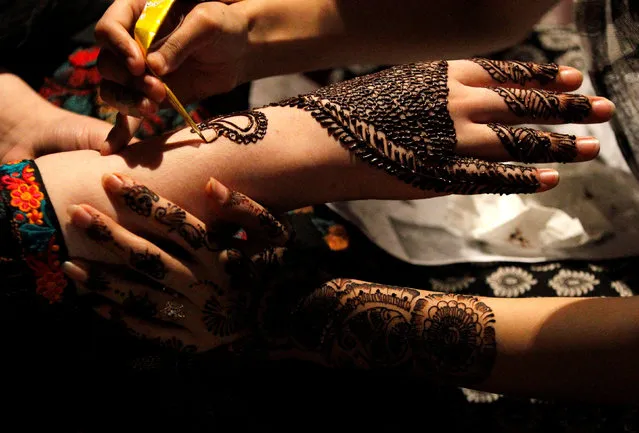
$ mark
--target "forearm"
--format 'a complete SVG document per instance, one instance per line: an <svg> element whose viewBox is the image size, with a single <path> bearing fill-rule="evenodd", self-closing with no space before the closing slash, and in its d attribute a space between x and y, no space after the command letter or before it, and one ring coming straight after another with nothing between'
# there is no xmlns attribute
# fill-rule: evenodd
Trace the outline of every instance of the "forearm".
<svg viewBox="0 0 639 433"><path fill-rule="evenodd" d="M101 185L100 178L104 173L118 172L127 174L188 210L203 221L207 221L209 213L204 187L210 176L231 188L243 192L260 202L281 210L292 209L303 205L356 198L379 197L422 197L424 192L408 185L354 158L305 112L291 108L271 107L260 111L268 115L268 128L263 138L254 143L242 144L220 135L213 143L203 143L187 127L165 137L154 138L130 146L120 154L104 157L93 151L67 152L38 158L37 162L63 230L71 255L80 255L92 258L92 253L78 233L67 227L68 219L66 208L72 204L87 203L113 216L114 211ZM226 119L241 125L248 123L245 115ZM211 136L213 130L204 130L205 135Z"/></svg>
<svg viewBox="0 0 639 433"><path fill-rule="evenodd" d="M489 391L547 398L561 398L625 402L637 400L635 386L639 378L636 366L639 361L639 299L569 298L502 299L440 293L347 280L333 280L302 300L292 316L289 344L294 348L274 355L307 359L332 367L349 367L405 373Z"/></svg>
<svg viewBox="0 0 639 433"><path fill-rule="evenodd" d="M479 1L455 0L444 2L413 0L399 2L392 0L359 1L355 0L253 0L236 4L249 16L250 28L247 80L273 75L355 64L396 64L436 58L462 58L507 47L523 39L532 27L557 0L511 2L500 0L487 0ZM259 59L258 63L252 65L250 59Z"/></svg>

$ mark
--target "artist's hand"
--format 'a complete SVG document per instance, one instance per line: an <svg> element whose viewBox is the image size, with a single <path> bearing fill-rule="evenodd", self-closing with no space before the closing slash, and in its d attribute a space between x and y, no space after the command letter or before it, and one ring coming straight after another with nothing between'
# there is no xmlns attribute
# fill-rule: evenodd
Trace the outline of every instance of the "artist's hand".
<svg viewBox="0 0 639 433"><path fill-rule="evenodd" d="M289 237L287 229L265 209L244 195L229 190L212 178L207 187L214 223L208 227L184 210L123 175L109 175L104 177L104 185L119 213L128 213L134 222L125 228L89 205L74 206L72 210L72 222L96 243L96 248L105 248L113 254L119 264L92 263L78 258L64 264L63 268L69 277L77 282L82 293L103 301L97 312L106 318L120 321L135 335L164 343L179 341L180 346L196 350L207 350L230 342L253 331L262 274L272 266L276 266L285 250L281 247L264 247L265 243L282 246ZM241 225L247 234L247 241L232 236L233 232L221 229L224 221ZM133 233L148 233L153 242Z"/></svg>
<svg viewBox="0 0 639 433"><path fill-rule="evenodd" d="M219 93L230 91L245 79L242 71L248 35L248 22L237 0L226 0L184 5L176 1L171 13L184 14L184 22L162 42L157 49L148 55L148 64L169 86L182 102L191 102ZM102 48L98 61L98 67L103 79L100 88L101 97L120 111L116 124L103 150L103 154L113 153L125 145L141 122L133 119L154 113L166 98L165 88L158 79L147 73L142 53L131 35L145 4L145 0L116 0L96 25L96 38Z"/></svg>
<svg viewBox="0 0 639 433"><path fill-rule="evenodd" d="M56 152L85 149L99 149L111 128L109 123L70 112L55 106L40 96L25 82L14 74L0 70L0 163L14 160L29 159Z"/></svg>

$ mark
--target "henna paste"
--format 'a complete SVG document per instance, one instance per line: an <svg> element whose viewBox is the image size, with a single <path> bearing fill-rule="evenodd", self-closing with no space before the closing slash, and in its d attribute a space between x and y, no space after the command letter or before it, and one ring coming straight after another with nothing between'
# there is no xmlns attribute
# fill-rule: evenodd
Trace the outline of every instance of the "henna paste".
<svg viewBox="0 0 639 433"><path fill-rule="evenodd" d="M179 236L183 238L188 245L195 250L205 247L211 251L220 251L211 243L205 227L199 224L196 225L186 222L186 212L178 206L168 201L166 206L157 207L154 212L155 219L160 223L169 227L169 232L176 231Z"/></svg>
<svg viewBox="0 0 639 433"><path fill-rule="evenodd" d="M569 162L574 161L578 154L575 136L562 134L551 132L546 132L524 127L520 128L515 128L500 124L491 124L486 125L496 133L504 147L515 160L525 162Z"/></svg>
<svg viewBox="0 0 639 433"><path fill-rule="evenodd" d="M201 281L191 286L196 290L207 290L213 293L206 302L202 311L202 319L208 331L215 336L220 337L227 337L246 328L249 321L249 294L245 291L235 291L231 294L223 290L213 282L209 281Z"/></svg>
<svg viewBox="0 0 639 433"><path fill-rule="evenodd" d="M589 99L583 95L579 95L566 93L559 93L535 89L511 89L498 87L491 89L502 97L512 112L520 117L526 117L533 120L538 119L547 120L553 118L568 123L572 123L579 122L586 118L591 112L591 105Z"/></svg>
<svg viewBox="0 0 639 433"><path fill-rule="evenodd" d="M275 105L299 108L310 112L313 117L328 133L359 158L415 187L450 193L534 193L540 185L532 168L491 163L470 158L459 158L454 152L457 140L453 121L448 111L448 63L444 61L435 62L404 65L323 88L309 94L289 99Z"/></svg>
<svg viewBox="0 0 639 433"><path fill-rule="evenodd" d="M530 81L536 81L542 84L548 84L556 79L559 71L558 65L553 63L543 64L538 64L530 62L514 61L493 60L481 58L474 58L470 60L479 65L487 71L495 81L502 83L511 82L518 84L523 85Z"/></svg>
<svg viewBox="0 0 639 433"><path fill-rule="evenodd" d="M215 141L219 136L223 136L236 143L241 144L246 144L255 143L263 138L266 134L268 122L266 115L259 111L250 110L252 111L241 112L219 117L205 121L198 125L201 131L210 130L215 134L208 142ZM246 125L241 125L242 120L246 122ZM192 128L190 133L196 133Z"/></svg>

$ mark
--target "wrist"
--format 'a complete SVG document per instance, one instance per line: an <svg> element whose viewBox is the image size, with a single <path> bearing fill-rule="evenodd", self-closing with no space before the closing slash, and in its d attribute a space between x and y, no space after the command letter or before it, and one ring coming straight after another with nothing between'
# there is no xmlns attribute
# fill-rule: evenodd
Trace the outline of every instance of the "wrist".
<svg viewBox="0 0 639 433"><path fill-rule="evenodd" d="M332 53L336 48L329 43L339 37L344 31L338 9L334 0L318 0L311 2L295 0L256 0L239 2L235 4L246 17L249 23L248 44L244 80L248 81L269 76L319 69L330 66Z"/></svg>

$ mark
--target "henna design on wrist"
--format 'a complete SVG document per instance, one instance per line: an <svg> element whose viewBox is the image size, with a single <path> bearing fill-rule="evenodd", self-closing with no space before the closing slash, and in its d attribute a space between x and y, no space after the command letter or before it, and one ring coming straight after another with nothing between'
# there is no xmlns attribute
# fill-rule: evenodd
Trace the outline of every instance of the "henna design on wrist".
<svg viewBox="0 0 639 433"><path fill-rule="evenodd" d="M461 158L454 153L457 140L453 121L448 111L448 63L444 61L404 65L323 88L309 94L291 98L273 105L298 108L310 112L314 119L348 150L374 167L381 169L407 183L419 188L451 193L534 193L540 185L532 169L520 166L503 167L499 165L470 158ZM506 178L500 177L504 171L509 171Z"/></svg>
<svg viewBox="0 0 639 433"><path fill-rule="evenodd" d="M497 87L491 89L501 96L514 114L521 117L527 117L534 120L537 119L547 120L553 118L559 119L561 122L572 123L579 122L586 118L591 112L592 107L588 98L582 95L563 93L559 93L535 89L512 89Z"/></svg>
<svg viewBox="0 0 639 433"><path fill-rule="evenodd" d="M125 203L130 209L138 214L146 217L150 216L153 204L159 201L159 196L144 185L134 184L135 185L123 187L123 196Z"/></svg>
<svg viewBox="0 0 639 433"><path fill-rule="evenodd" d="M241 144L246 144L255 143L265 137L267 129L268 121L266 115L259 111L252 110L244 112L231 114L204 121L198 125L201 131L212 130L215 134L208 142L214 142L219 136L223 136L236 143ZM246 121L246 125L241 125L241 121ZM240 117L231 121L227 119ZM192 128L190 133L196 133Z"/></svg>
<svg viewBox="0 0 639 433"><path fill-rule="evenodd" d="M525 127L515 128L500 124L491 123L486 125L496 133L504 147L515 160L525 162L570 162L574 161L578 154L575 136L551 132L547 132Z"/></svg>
<svg viewBox="0 0 639 433"><path fill-rule="evenodd" d="M455 294L429 294L413 289L334 279L303 299L294 313L290 328L292 336L297 346L303 350L317 352L328 366L373 369L392 369L407 370L416 369L421 373L465 384L476 383L488 377L494 364L496 354L495 323L494 314L488 305L471 296Z"/></svg>
<svg viewBox="0 0 639 433"><path fill-rule="evenodd" d="M552 63L544 64L538 64L530 62L497 60L493 60L482 58L474 58L470 60L479 65L487 71L495 81L502 83L511 82L523 85L530 81L536 81L542 84L547 84L555 80L559 72L559 68L557 64Z"/></svg>
<svg viewBox="0 0 639 433"><path fill-rule="evenodd" d="M212 281L200 281L191 286L194 290L206 290L212 294L205 304L202 311L202 319L208 332L218 337L227 337L243 330L248 326L249 320L249 293L241 291L235 291L231 293L221 288Z"/></svg>
<svg viewBox="0 0 639 433"><path fill-rule="evenodd" d="M166 267L162 261L159 254L151 254L148 250L144 252L137 252L131 249L130 254L130 263L133 268L155 279L161 280L166 276L167 272Z"/></svg>

